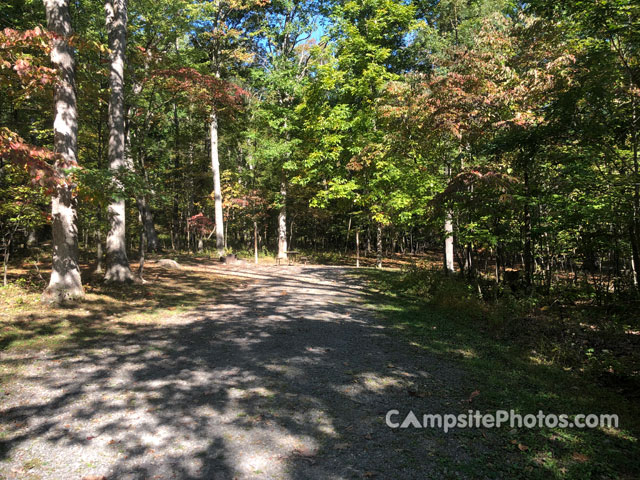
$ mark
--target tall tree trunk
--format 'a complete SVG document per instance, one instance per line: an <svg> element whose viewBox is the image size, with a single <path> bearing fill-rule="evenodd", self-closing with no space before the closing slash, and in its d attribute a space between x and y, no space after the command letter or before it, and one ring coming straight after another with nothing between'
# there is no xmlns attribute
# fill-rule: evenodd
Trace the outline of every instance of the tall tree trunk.
<svg viewBox="0 0 640 480"><path fill-rule="evenodd" d="M109 232L107 236L106 248L107 266L105 276L105 282L128 282L133 281L133 275L130 269L126 245L126 227L124 189L122 183L115 178L120 170L132 168L127 160L125 152L124 85L124 72L126 41L127 9L127 0L105 0L106 23L108 32L108 41L111 52L110 72L109 81L111 91L109 105L109 142L108 147L109 167L114 177L114 182L118 192L111 201L108 207Z"/></svg>
<svg viewBox="0 0 640 480"><path fill-rule="evenodd" d="M158 238L154 223L153 213L151 211L148 205L145 195L141 195L136 198L136 203L138 208L141 224L145 231L145 235L147 247L147 251L154 252L158 250Z"/></svg>
<svg viewBox="0 0 640 480"><path fill-rule="evenodd" d="M172 251L179 247L179 229L180 225L179 218L179 202L178 193L180 165L179 148L180 128L179 120L176 103L173 103L173 110L174 132L175 137L174 142L173 163L174 173L172 177L172 188L173 192L172 205L171 228L171 235Z"/></svg>
<svg viewBox="0 0 640 480"><path fill-rule="evenodd" d="M455 273L454 258L454 245L453 228L452 211L448 208L445 215L444 229L445 227L445 240L444 244L445 248L444 265L445 273Z"/></svg>
<svg viewBox="0 0 640 480"><path fill-rule="evenodd" d="M158 250L159 242L155 227L153 214L148 204L147 193L136 196L136 203L139 213L139 220L142 227L145 231L144 237L139 237L145 239L147 251L155 252ZM149 191L149 180L145 164L145 154L143 150L138 156L138 168L144 180L145 191ZM133 160L130 155L131 149L131 141L129 125L127 123L126 130L126 145L128 148L124 151L128 152L126 157L128 165L133 165Z"/></svg>
<svg viewBox="0 0 640 480"><path fill-rule="evenodd" d="M383 247L382 236L382 227L381 223L377 223L377 260L376 267L378 268L382 268Z"/></svg>
<svg viewBox="0 0 640 480"><path fill-rule="evenodd" d="M144 282L142 275L143 275L143 271L145 262L145 243L148 243L146 239L145 240L146 233L145 229L141 227L140 231L139 248L139 265L137 274L140 280Z"/></svg>
<svg viewBox="0 0 640 480"><path fill-rule="evenodd" d="M103 273L103 252L101 234L100 229L101 228L97 227L95 232L96 250L96 267L94 272L98 274Z"/></svg>
<svg viewBox="0 0 640 480"><path fill-rule="evenodd" d="M444 261L444 269L447 274L455 272L454 259L454 248L453 225L453 211L448 207L445 214L444 230L445 228L445 243L444 247L445 252ZM446 170L446 175L450 180L451 174L451 165L447 163Z"/></svg>
<svg viewBox="0 0 640 480"><path fill-rule="evenodd" d="M278 216L278 257L287 259L287 230L286 226L287 210L286 206L287 194L287 185L284 173L282 173L280 191L282 204Z"/></svg>
<svg viewBox="0 0 640 480"><path fill-rule="evenodd" d="M524 258L525 282L527 289L531 289L533 282L533 271L534 265L533 261L532 240L532 227L531 210L529 202L530 196L528 166L525 167L524 180L525 195L524 216L524 250L523 254Z"/></svg>
<svg viewBox="0 0 640 480"><path fill-rule="evenodd" d="M346 255L348 251L349 241L350 230L351 230L352 217L350 215L349 219L348 226L345 243L345 255Z"/></svg>
<svg viewBox="0 0 640 480"><path fill-rule="evenodd" d="M217 113L214 108L211 114L210 121L210 151L213 177L214 191L214 210L216 234L216 245L219 258L225 255L225 244L224 227L222 203L222 197L220 175L220 168L218 152L218 120Z"/></svg>
<svg viewBox="0 0 640 480"><path fill-rule="evenodd" d="M254 220L254 263L257 264L259 263L258 248L258 226L257 221Z"/></svg>
<svg viewBox="0 0 640 480"><path fill-rule="evenodd" d="M356 229L355 235L356 243L356 267L359 268L360 266L360 248L359 233L359 229Z"/></svg>
<svg viewBox="0 0 640 480"><path fill-rule="evenodd" d="M68 6L68 0L44 0L48 28L57 35L53 42L53 48L51 52L51 61L58 70L59 77L54 90L55 116L54 123L54 151L62 156L57 165L61 171L77 165L77 103L75 89L75 63L74 52L68 41L72 33L71 22ZM49 302L58 302L65 299L80 298L84 295L78 263L78 246L75 203L73 192L73 186L65 182L54 189L52 200L53 262L50 282L43 294L43 300Z"/></svg>
<svg viewBox="0 0 640 480"><path fill-rule="evenodd" d="M29 248L36 246L38 242L37 234L35 229L30 229L25 243L26 247Z"/></svg>
<svg viewBox="0 0 640 480"><path fill-rule="evenodd" d="M633 114L632 119L633 166L634 178L633 217L631 231L632 259L633 280L636 288L640 288L640 185L638 147L637 120L635 95L632 99Z"/></svg>

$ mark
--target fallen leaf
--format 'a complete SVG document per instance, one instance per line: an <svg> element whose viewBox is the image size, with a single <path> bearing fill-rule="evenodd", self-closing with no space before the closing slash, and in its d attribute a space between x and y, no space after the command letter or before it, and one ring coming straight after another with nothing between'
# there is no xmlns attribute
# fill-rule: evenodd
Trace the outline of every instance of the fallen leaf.
<svg viewBox="0 0 640 480"><path fill-rule="evenodd" d="M281 295L287 295L287 291L284 291L284 289L281 293Z"/></svg>
<svg viewBox="0 0 640 480"><path fill-rule="evenodd" d="M478 390L476 390L471 393L469 398L468 401L470 404L473 400L473 399L479 395L480 395L480 391Z"/></svg>
<svg viewBox="0 0 640 480"><path fill-rule="evenodd" d="M523 452L528 450L529 448L529 447L523 444L519 443L518 445L518 449Z"/></svg>
<svg viewBox="0 0 640 480"><path fill-rule="evenodd" d="M305 457L311 457L315 456L315 452L312 451L305 448L301 448L303 449L294 449L293 452L294 455Z"/></svg>
<svg viewBox="0 0 640 480"><path fill-rule="evenodd" d="M368 471L364 473L364 477L369 478L371 478L375 476L376 474L373 472Z"/></svg>
<svg viewBox="0 0 640 480"><path fill-rule="evenodd" d="M576 452L574 452L572 456L572 459L577 462L580 463L585 463L589 461L589 459L586 455Z"/></svg>
<svg viewBox="0 0 640 480"><path fill-rule="evenodd" d="M107 480L107 477L103 475L91 475L83 477L82 476L82 480Z"/></svg>

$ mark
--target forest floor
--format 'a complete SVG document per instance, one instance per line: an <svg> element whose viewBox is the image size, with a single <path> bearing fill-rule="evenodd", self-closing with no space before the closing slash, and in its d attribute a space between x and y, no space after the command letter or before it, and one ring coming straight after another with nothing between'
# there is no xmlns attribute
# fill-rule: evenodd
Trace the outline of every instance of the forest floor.
<svg viewBox="0 0 640 480"><path fill-rule="evenodd" d="M171 272L150 264L147 271L148 284L119 289L88 282L89 298L81 304L46 311L36 306L36 295L1 300L0 326L0 479L209 479L280 478L284 479L413 478L634 478L638 438L624 429L599 429L584 437L583 432L515 429L456 429L445 434L439 429L391 429L384 424L389 409L421 414L516 408L525 413L538 413L522 400L530 395L554 408L603 406L578 382L552 376L544 366L531 366L532 371L517 370L492 349L485 350L471 340L473 332L449 329L446 317L416 311L414 304L370 291L368 280L347 267L222 265L180 258L185 268ZM638 408L623 402L620 406L623 423ZM487 341L479 331L476 342Z"/></svg>

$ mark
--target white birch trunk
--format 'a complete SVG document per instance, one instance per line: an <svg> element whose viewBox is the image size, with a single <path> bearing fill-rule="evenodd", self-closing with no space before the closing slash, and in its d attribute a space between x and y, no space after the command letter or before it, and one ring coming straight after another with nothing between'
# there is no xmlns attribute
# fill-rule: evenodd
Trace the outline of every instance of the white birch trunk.
<svg viewBox="0 0 640 480"><path fill-rule="evenodd" d="M51 61L58 70L60 75L54 90L55 116L54 123L54 151L62 156L57 166L62 169L77 166L77 105L75 89L75 61L73 49L68 42L72 33L71 22L68 6L68 0L44 0L48 28L57 35L53 42L53 48L51 52ZM49 284L43 294L43 302L59 302L67 299L80 298L84 295L78 263L78 246L75 203L73 195L73 185L65 183L56 187L52 197L53 265Z"/></svg>

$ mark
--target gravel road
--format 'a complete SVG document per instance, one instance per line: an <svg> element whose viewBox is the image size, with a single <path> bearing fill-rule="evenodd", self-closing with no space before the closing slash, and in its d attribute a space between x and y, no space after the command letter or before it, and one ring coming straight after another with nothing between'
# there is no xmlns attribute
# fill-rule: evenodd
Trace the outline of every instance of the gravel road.
<svg viewBox="0 0 640 480"><path fill-rule="evenodd" d="M221 274L247 278L242 287L186 314L177 315L129 334L108 338L87 348L52 353L2 354L0 362L28 361L0 402L0 479L334 479L367 478L390 479L473 478L472 464L492 448L477 431L463 431L446 434L436 430L392 429L385 425L385 413L390 409L420 413L459 412L473 389L461 370L451 363L427 355L401 336L389 332L367 302L367 294L344 268L309 266L275 267L232 266L219 268Z"/></svg>

